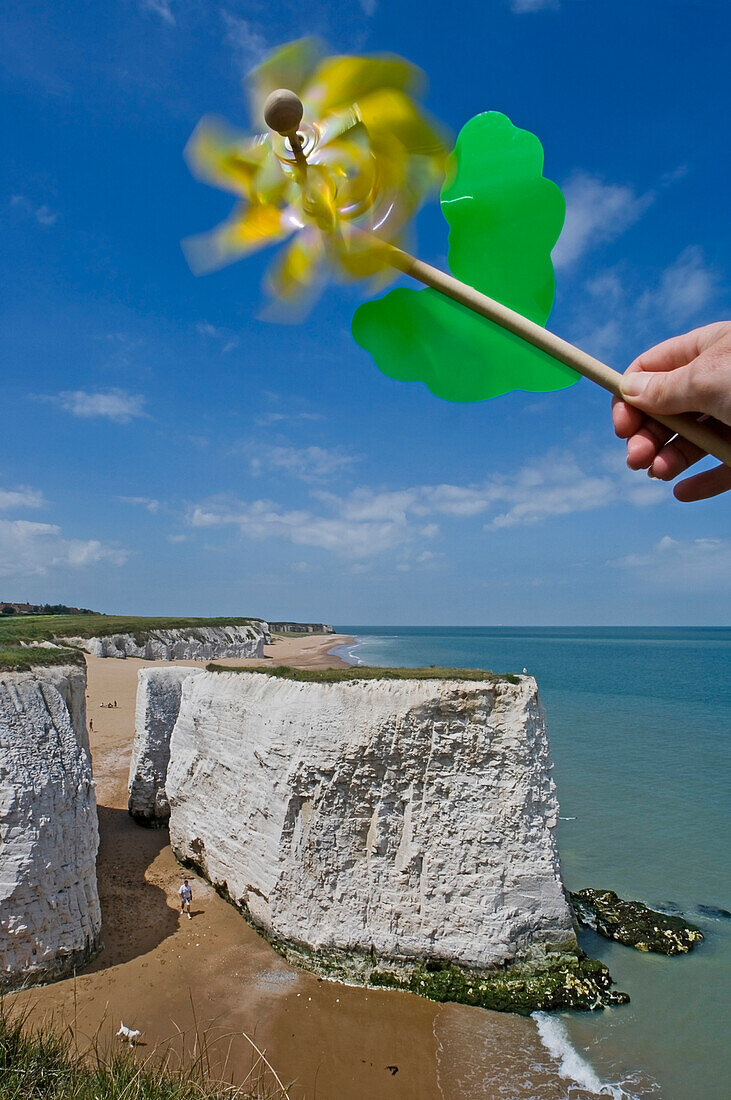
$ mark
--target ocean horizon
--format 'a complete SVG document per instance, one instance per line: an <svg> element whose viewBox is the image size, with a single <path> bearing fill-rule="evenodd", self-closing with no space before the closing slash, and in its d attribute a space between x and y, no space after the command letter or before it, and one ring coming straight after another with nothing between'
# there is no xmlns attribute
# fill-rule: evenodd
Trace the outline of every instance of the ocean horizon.
<svg viewBox="0 0 731 1100"><path fill-rule="evenodd" d="M731 939L731 848L725 799L731 754L731 627L549 627L445 627L337 625L337 631L355 640L332 651L349 663L382 666L487 668L497 672L527 672L536 678L546 714L560 808L558 840L566 888L606 888L665 912L680 913L701 928L706 940L688 955L670 958L644 954L581 929L581 948L607 963L618 987L630 993L630 1005L591 1013L536 1014L537 1033L569 1098L603 1094L621 1098L661 1097L665 1100L726 1100L731 1067L725 1024L730 1015ZM470 1034L470 1077L464 1081L465 1096L496 1088L492 1055L477 1031ZM516 1100L533 1097L528 1083L515 1080L504 1094Z"/></svg>

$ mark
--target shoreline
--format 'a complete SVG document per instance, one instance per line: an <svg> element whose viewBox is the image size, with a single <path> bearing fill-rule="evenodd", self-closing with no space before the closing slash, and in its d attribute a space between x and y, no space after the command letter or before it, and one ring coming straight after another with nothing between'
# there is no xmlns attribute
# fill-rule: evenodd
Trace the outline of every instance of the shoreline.
<svg viewBox="0 0 731 1100"><path fill-rule="evenodd" d="M10 995L11 1005L32 1010L32 1022L50 1021L60 1028L70 1027L82 1053L98 1045L111 1051L119 1023L144 1031L140 1060L170 1052L173 1065L189 1063L200 1032L207 1031L212 1070L242 1083L252 1069L252 1050L243 1033L252 1037L288 1087L289 1100L382 1100L462 1100L468 1082L484 1100L500 1100L505 1094L495 1080L531 1080L542 1100L562 1100L566 1090L533 1020L454 1004L439 1004L403 991L386 991L327 981L288 963L202 878L187 871L193 886L192 921L178 919L177 890L184 871L172 855L167 831L139 827L127 813L127 782L133 737L137 673L140 668L177 665L205 666L208 661L156 661L88 657L87 716L93 723L90 739L99 814L100 842L97 869L103 920L101 953L73 978ZM351 667L330 650L355 642L355 637L340 634L276 638L261 658L220 660L231 668L281 663L303 668ZM263 1083L274 1084L267 1072Z"/></svg>

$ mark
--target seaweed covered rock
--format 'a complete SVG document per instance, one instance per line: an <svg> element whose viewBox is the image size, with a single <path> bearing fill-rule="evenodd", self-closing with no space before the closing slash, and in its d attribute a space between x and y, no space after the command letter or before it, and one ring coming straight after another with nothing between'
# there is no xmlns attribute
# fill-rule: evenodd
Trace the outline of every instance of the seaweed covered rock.
<svg viewBox="0 0 731 1100"><path fill-rule="evenodd" d="M704 938L701 930L678 916L667 915L650 909L641 902L622 900L613 891L584 889L569 896L575 915L579 921L607 938L615 940L644 952L653 952L669 955L686 953Z"/></svg>
<svg viewBox="0 0 731 1100"><path fill-rule="evenodd" d="M589 1010L628 1003L630 998L626 992L611 990L612 978L604 963L580 953L548 953L538 961L530 964L516 963L505 968L479 973L437 963L420 966L411 972L407 981L389 971L371 972L369 984L388 988L399 987L438 1002L455 1002L528 1016L534 1011Z"/></svg>

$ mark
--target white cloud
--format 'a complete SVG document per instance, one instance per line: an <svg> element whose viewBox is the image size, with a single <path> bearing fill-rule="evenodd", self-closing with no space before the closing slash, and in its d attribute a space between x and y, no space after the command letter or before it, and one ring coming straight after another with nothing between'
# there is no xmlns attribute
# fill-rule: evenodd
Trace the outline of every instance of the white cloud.
<svg viewBox="0 0 731 1100"><path fill-rule="evenodd" d="M731 540L716 538L699 538L691 540L677 540L665 535L653 548L650 553L629 555L609 562L611 566L637 573L644 581L657 585L687 590L690 585L695 592L700 588L719 589L719 595L728 590L731 576Z"/></svg>
<svg viewBox="0 0 731 1100"><path fill-rule="evenodd" d="M145 399L143 395L129 393L121 389L111 389L92 393L83 390L71 391L64 391L55 396L48 396L43 399L59 404L61 408L75 416L82 418L106 418L123 424L134 418L149 416L144 409Z"/></svg>
<svg viewBox="0 0 731 1100"><path fill-rule="evenodd" d="M200 335L210 338L222 344L222 354L229 352L239 346L239 338L226 329L216 327L208 322L203 321L196 324L196 329Z"/></svg>
<svg viewBox="0 0 731 1100"><path fill-rule="evenodd" d="M287 422L310 421L321 421L325 419L324 415L319 413L303 411L291 413L287 413L275 411L271 411L256 418L255 422L257 426L264 427L269 427L279 423Z"/></svg>
<svg viewBox="0 0 731 1100"><path fill-rule="evenodd" d="M285 510L273 502L261 500L249 504L234 502L213 502L192 508L188 520L192 527L237 526L242 535L253 539L280 538L297 545L314 547L355 558L369 557L396 547L410 536L404 524L386 521L364 521L356 524L339 515L333 516L316 515L307 510Z"/></svg>
<svg viewBox="0 0 731 1100"><path fill-rule="evenodd" d="M512 11L518 14L529 13L547 9L557 10L560 6L559 0L510 0L510 6Z"/></svg>
<svg viewBox="0 0 731 1100"><path fill-rule="evenodd" d="M378 4L378 0L360 0L360 4L363 11L368 17L373 17L377 9Z"/></svg>
<svg viewBox="0 0 731 1100"><path fill-rule="evenodd" d="M140 0L140 6L143 11L155 14L165 22L171 25L175 25L176 20L172 10L172 5L171 0Z"/></svg>
<svg viewBox="0 0 731 1100"><path fill-rule="evenodd" d="M120 566L127 560L128 552L105 544L98 540L64 539L57 525L17 520L0 520L0 576L29 576L47 574L51 569L64 567L81 568L103 563Z"/></svg>
<svg viewBox="0 0 731 1100"><path fill-rule="evenodd" d="M230 12L225 9L221 9L221 17L224 23L226 40L233 52L237 66L242 73L246 73L259 62L267 51L267 42L263 35L255 29L251 21Z"/></svg>
<svg viewBox="0 0 731 1100"><path fill-rule="evenodd" d="M316 481L330 478L348 468L358 461L356 457L348 454L340 448L329 449L317 446L298 448L290 446L262 446L252 442L239 448L251 454L250 462L251 470L255 475L264 472L281 471L304 481Z"/></svg>
<svg viewBox="0 0 731 1100"><path fill-rule="evenodd" d="M160 501L153 498L129 496L121 496L119 499L123 502L144 507L150 514L155 515L161 510L162 506Z"/></svg>
<svg viewBox="0 0 731 1100"><path fill-rule="evenodd" d="M702 249L697 246L690 246L683 251L674 263L663 272L657 287L645 292L639 300L638 307L646 316L657 309L669 321L675 321L682 324L694 317L710 303L717 289L718 277L714 270L706 265Z"/></svg>
<svg viewBox="0 0 731 1100"><path fill-rule="evenodd" d="M194 528L237 527L243 536L255 539L279 538L294 544L321 548L347 557L363 559L397 548L410 554L400 560L424 564L435 559L432 551L424 558L424 541L439 537L438 516L464 521L483 515L485 531L537 524L548 519L619 504L642 507L657 503L667 498L667 486L633 477L618 452L594 460L592 469L586 469L573 455L551 452L511 476L495 476L480 484L462 486L446 484L416 486L400 490L376 490L364 486L344 495L319 490L310 492L311 506L289 510L270 500L242 502L219 497L190 507L186 521Z"/></svg>
<svg viewBox="0 0 731 1100"><path fill-rule="evenodd" d="M14 508L38 508L44 506L46 503L43 493L28 486L20 486L15 489L4 489L0 488L0 510L4 510Z"/></svg>
<svg viewBox="0 0 731 1100"><path fill-rule="evenodd" d="M597 245L613 240L638 220L656 198L652 191L640 196L629 186L607 183L598 177L579 172L567 180L562 187L566 202L566 217L563 229L552 255L554 265L557 269L571 267L588 251Z"/></svg>
<svg viewBox="0 0 731 1100"><path fill-rule="evenodd" d="M21 210L30 216L34 217L38 224L47 228L53 226L57 222L59 215L46 204L36 205L24 195L16 194L11 196L10 202L11 206Z"/></svg>
<svg viewBox="0 0 731 1100"><path fill-rule="evenodd" d="M705 316L717 298L721 282L719 271L706 263L702 248L690 245L667 268L652 279L628 271L621 267L605 270L584 284L581 295L572 305L572 313L575 319L572 335L576 343L601 359L636 354L644 348L710 318Z"/></svg>

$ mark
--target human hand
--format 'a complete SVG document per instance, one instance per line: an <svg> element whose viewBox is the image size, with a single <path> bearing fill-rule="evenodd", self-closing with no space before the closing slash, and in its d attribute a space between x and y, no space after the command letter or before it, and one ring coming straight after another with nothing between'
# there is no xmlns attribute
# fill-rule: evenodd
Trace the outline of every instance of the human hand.
<svg viewBox="0 0 731 1100"><path fill-rule="evenodd" d="M612 414L616 435L627 440L627 465L634 470L647 469L651 477L669 481L707 455L705 451L681 437L673 438L672 431L651 418L653 413L664 415L691 412L713 418L712 426L718 434L731 439L731 322L718 322L665 341L640 355L628 368L621 380L622 398L613 398ZM731 466L721 465L680 481L674 489L675 498L686 502L709 498L731 489Z"/></svg>

